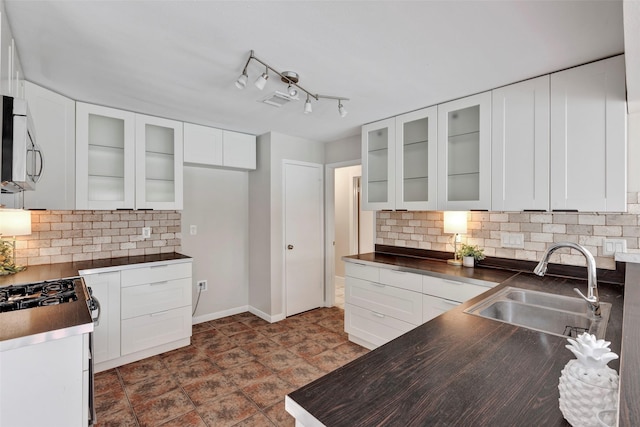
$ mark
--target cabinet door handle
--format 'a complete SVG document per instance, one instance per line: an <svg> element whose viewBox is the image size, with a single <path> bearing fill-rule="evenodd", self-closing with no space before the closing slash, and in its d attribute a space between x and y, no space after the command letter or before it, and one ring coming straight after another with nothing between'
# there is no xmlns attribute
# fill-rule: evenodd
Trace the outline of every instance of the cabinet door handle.
<svg viewBox="0 0 640 427"><path fill-rule="evenodd" d="M371 314L376 317L381 318L385 318L386 316L380 313L379 313L372 311L371 310Z"/></svg>
<svg viewBox="0 0 640 427"><path fill-rule="evenodd" d="M154 282L149 284L149 286L154 286L166 284L169 282L167 281L161 281L157 282Z"/></svg>

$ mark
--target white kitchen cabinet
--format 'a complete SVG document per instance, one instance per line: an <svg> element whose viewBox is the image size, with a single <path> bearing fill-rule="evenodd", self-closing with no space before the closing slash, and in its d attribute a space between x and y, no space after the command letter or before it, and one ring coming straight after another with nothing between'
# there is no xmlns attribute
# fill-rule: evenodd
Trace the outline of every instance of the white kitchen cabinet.
<svg viewBox="0 0 640 427"><path fill-rule="evenodd" d="M222 140L224 132L220 129L189 123L184 123L183 127L184 139L184 162L194 164L216 166L222 166L223 158L223 145Z"/></svg>
<svg viewBox="0 0 640 427"><path fill-rule="evenodd" d="M35 191L24 191L24 207L28 209L69 210L75 209L75 176L76 172L75 159L75 101L29 82L25 82L25 96L33 121L37 142L43 150L45 165L41 179L36 185Z"/></svg>
<svg viewBox="0 0 640 427"><path fill-rule="evenodd" d="M87 274L82 275L87 286L91 288L92 294L100 303L100 316L98 320L94 325L93 341L94 345L94 361L96 364L115 359L121 356L120 346L121 336L121 321L120 317L121 305L120 287L121 287L119 270L110 272Z"/></svg>
<svg viewBox="0 0 640 427"><path fill-rule="evenodd" d="M551 144L550 148L551 188L551 209L603 212L626 212L626 105L624 56L622 55L551 74Z"/></svg>
<svg viewBox="0 0 640 427"><path fill-rule="evenodd" d="M86 368L88 359L87 345L88 341L86 334L79 334L0 352L0 426L48 426L87 427L88 377ZM29 369L13 369L17 366L25 366Z"/></svg>
<svg viewBox="0 0 640 427"><path fill-rule="evenodd" d="M395 210L396 151L395 146L395 118L388 119L365 125L362 128L362 210Z"/></svg>
<svg viewBox="0 0 640 427"><path fill-rule="evenodd" d="M182 210L183 204L183 131L181 122L150 116L135 114L136 135L135 139L136 155L135 169L136 183L135 205L136 209Z"/></svg>
<svg viewBox="0 0 640 427"><path fill-rule="evenodd" d="M121 318L122 322L121 345L121 351L123 356L182 340L188 340L191 335L191 308L192 301L191 262L168 264L164 263L136 268L125 269L121 273Z"/></svg>
<svg viewBox="0 0 640 427"><path fill-rule="evenodd" d="M104 210L131 209L135 208L135 113L78 102L76 106L76 208L81 210L86 209Z"/></svg>
<svg viewBox="0 0 640 427"><path fill-rule="evenodd" d="M422 295L423 313L423 322L426 322L461 304L460 302L437 297L430 295Z"/></svg>
<svg viewBox="0 0 640 427"><path fill-rule="evenodd" d="M438 105L438 210L487 210L491 208L491 91L478 94Z"/></svg>
<svg viewBox="0 0 640 427"><path fill-rule="evenodd" d="M395 117L395 147L396 151L395 160L395 169L396 173L395 182L395 210L435 210L437 205L437 107L434 106Z"/></svg>
<svg viewBox="0 0 640 427"><path fill-rule="evenodd" d="M492 90L492 148L491 209L498 211L549 210L549 163L550 80L548 75Z"/></svg>
<svg viewBox="0 0 640 427"><path fill-rule="evenodd" d="M363 186L362 190L364 210L428 210L437 208L437 107L430 107L392 118L362 126L362 164Z"/></svg>
<svg viewBox="0 0 640 427"><path fill-rule="evenodd" d="M256 170L256 136L188 123L184 123L184 162L190 164L220 167L233 169L250 170Z"/></svg>
<svg viewBox="0 0 640 427"><path fill-rule="evenodd" d="M182 123L175 121L84 103L76 103L76 209L110 210L121 209L142 209L181 210L183 205L183 172Z"/></svg>
<svg viewBox="0 0 640 427"><path fill-rule="evenodd" d="M423 278L423 294L429 295L461 303L477 296L491 288L495 283L485 281L485 285L480 285L463 282L456 280L424 275Z"/></svg>

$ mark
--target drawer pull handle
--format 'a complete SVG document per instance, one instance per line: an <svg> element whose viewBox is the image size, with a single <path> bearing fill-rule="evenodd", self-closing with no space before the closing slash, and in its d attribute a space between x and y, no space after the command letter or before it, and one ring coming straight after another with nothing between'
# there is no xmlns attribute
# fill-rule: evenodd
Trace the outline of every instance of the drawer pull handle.
<svg viewBox="0 0 640 427"><path fill-rule="evenodd" d="M158 265L150 266L151 269L164 268L168 267L168 265L166 264L162 265Z"/></svg>
<svg viewBox="0 0 640 427"><path fill-rule="evenodd" d="M154 282L149 284L150 286L154 286L166 284L169 282L167 281L161 281L157 282Z"/></svg>
<svg viewBox="0 0 640 427"><path fill-rule="evenodd" d="M380 313L379 313L372 311L371 314L379 318L385 318L386 316Z"/></svg>
<svg viewBox="0 0 640 427"><path fill-rule="evenodd" d="M391 273L396 274L400 274L402 275L407 273L408 272L397 270L389 270Z"/></svg>
<svg viewBox="0 0 640 427"><path fill-rule="evenodd" d="M443 280L444 282L456 285L461 285L465 284L465 283L457 281L450 280L444 279Z"/></svg>
<svg viewBox="0 0 640 427"><path fill-rule="evenodd" d="M460 302L444 299L443 298L442 302L449 305L455 306L459 306L461 304Z"/></svg>
<svg viewBox="0 0 640 427"><path fill-rule="evenodd" d="M382 288L386 287L386 285L384 284L379 283L375 282L369 282L371 285Z"/></svg>
<svg viewBox="0 0 640 427"><path fill-rule="evenodd" d="M152 313L148 316L152 317L155 317L162 316L169 313L172 310L170 310L161 311L161 312Z"/></svg>

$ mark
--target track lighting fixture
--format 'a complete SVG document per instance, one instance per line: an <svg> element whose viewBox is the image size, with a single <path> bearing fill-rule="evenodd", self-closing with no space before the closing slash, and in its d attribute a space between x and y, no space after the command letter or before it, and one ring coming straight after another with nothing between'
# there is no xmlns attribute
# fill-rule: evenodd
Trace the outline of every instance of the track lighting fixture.
<svg viewBox="0 0 640 427"><path fill-rule="evenodd" d="M299 84L299 76L296 72L290 71L286 71L280 72L255 56L252 49L241 74L236 81L235 84L238 89L244 89L248 79L247 69L251 61L254 60L265 67L265 72L255 80L255 85L259 90L263 90L269 77L268 73L270 71L278 75L283 83L287 84L287 93L291 100L296 100L300 90L306 93L307 97L304 108L304 114L312 113L312 107L310 98L314 98L316 101L323 99L338 100L338 110L341 117L345 117L348 113L341 102L350 100L347 98L334 96L315 94L306 89Z"/></svg>
<svg viewBox="0 0 640 427"><path fill-rule="evenodd" d="M269 77L268 74L268 69L266 69L264 73L256 79L255 84L255 85L259 90L263 90L266 84Z"/></svg>
<svg viewBox="0 0 640 427"><path fill-rule="evenodd" d="M308 94L307 97L304 108L304 113L307 114L312 113L312 107L309 96Z"/></svg>
<svg viewBox="0 0 640 427"><path fill-rule="evenodd" d="M344 118L348 113L341 102L341 100L338 100L338 111L341 117Z"/></svg>
<svg viewBox="0 0 640 427"><path fill-rule="evenodd" d="M236 87L239 89L244 89L247 83L248 77L245 70L239 77L235 83Z"/></svg>

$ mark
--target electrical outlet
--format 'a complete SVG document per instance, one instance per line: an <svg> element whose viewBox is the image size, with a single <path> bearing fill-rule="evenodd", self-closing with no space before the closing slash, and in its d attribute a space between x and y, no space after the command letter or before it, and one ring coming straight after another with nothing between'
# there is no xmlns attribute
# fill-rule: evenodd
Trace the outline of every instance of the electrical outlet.
<svg viewBox="0 0 640 427"><path fill-rule="evenodd" d="M208 285L207 280L201 280L197 282L197 286L199 290L203 291L207 291L208 289Z"/></svg>
<svg viewBox="0 0 640 427"><path fill-rule="evenodd" d="M142 230L142 237L146 239L151 237L151 227L143 227Z"/></svg>
<svg viewBox="0 0 640 427"><path fill-rule="evenodd" d="M604 238L603 241L603 255L613 255L616 253L623 253L627 251L626 243L627 243L625 239L608 239Z"/></svg>
<svg viewBox="0 0 640 427"><path fill-rule="evenodd" d="M524 234L520 233L515 233L501 232L501 246L504 248L515 248L524 249Z"/></svg>
<svg viewBox="0 0 640 427"><path fill-rule="evenodd" d="M195 225L190 225L190 235L197 235L197 226Z"/></svg>

